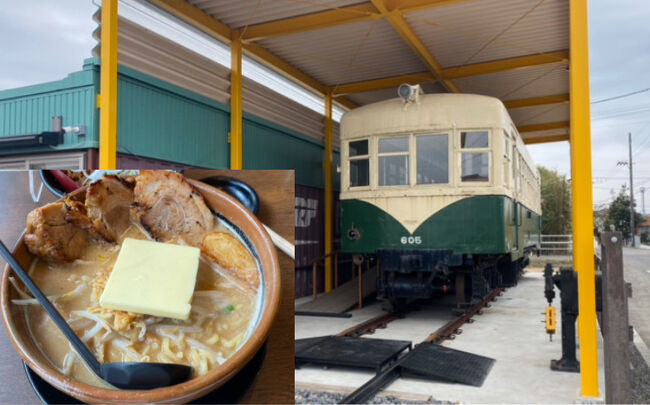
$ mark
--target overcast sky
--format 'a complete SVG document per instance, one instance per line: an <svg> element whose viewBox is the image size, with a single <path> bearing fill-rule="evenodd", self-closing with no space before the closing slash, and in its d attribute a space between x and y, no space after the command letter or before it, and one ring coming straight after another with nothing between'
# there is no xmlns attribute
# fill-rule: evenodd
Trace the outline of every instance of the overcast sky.
<svg viewBox="0 0 650 405"><path fill-rule="evenodd" d="M89 57L96 43L91 34L97 25L91 18L96 8L90 0L0 0L0 90L61 79L71 72L80 70L84 59ZM650 88L650 0L590 0L589 4L591 91L591 98L595 101L643 89ZM611 190L617 192L622 184L627 184L627 167L617 166L617 162L628 158L627 133L632 132L633 140L635 179L635 195L640 204L640 187L650 187L650 91L641 94L592 106L592 150L594 185L594 203L598 206L611 200ZM530 146L529 149L535 162L569 175L569 146L566 142ZM650 212L650 190L646 207Z"/></svg>

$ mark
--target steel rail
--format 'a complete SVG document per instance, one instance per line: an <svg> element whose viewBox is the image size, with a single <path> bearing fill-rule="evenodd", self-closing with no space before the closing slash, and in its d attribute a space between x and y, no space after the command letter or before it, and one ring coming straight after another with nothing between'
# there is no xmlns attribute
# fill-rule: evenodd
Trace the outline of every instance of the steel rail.
<svg viewBox="0 0 650 405"><path fill-rule="evenodd" d="M494 300L506 289L504 288L497 288L482 300L475 304L462 314L439 328L419 344L438 344L446 339L453 338L453 336L461 332L460 327L471 320L474 315L481 314L481 310L485 307L489 307L489 303ZM394 381L401 376L400 365L401 359L398 359L384 371L379 373L369 380L356 390L341 400L339 404L355 404L368 403L370 399L376 395L380 390ZM381 317L376 318L357 326L370 325L378 325L382 318L389 318L389 316L395 314L388 314ZM354 327L341 333L349 331L354 332L356 327Z"/></svg>
<svg viewBox="0 0 650 405"><path fill-rule="evenodd" d="M404 312L391 312L371 319L355 326L349 328L337 334L336 336L358 337L368 333L372 334L377 329L381 329L385 328L387 324L397 319L404 318L405 314Z"/></svg>

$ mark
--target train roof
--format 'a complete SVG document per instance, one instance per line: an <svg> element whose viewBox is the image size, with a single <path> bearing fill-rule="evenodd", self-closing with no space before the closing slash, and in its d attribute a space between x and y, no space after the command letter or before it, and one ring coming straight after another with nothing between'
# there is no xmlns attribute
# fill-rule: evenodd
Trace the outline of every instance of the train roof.
<svg viewBox="0 0 650 405"><path fill-rule="evenodd" d="M512 124L505 107L499 99L487 96L468 94L422 94L419 99L419 103L411 103L405 104L401 98L395 98L359 107L344 114L341 121L341 139L352 139L376 134L421 131L439 128L444 129L452 127L463 128L485 128L497 126L506 127Z"/></svg>

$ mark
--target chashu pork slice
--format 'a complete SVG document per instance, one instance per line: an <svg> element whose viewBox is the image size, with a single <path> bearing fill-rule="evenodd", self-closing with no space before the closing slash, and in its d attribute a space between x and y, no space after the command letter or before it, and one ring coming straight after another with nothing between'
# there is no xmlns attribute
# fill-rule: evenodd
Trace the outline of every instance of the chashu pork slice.
<svg viewBox="0 0 650 405"><path fill-rule="evenodd" d="M98 235L110 242L117 242L119 237L130 225L130 221L129 210L134 198L133 190L130 184L114 176L104 176L103 178L92 184L87 188L85 204L88 218L92 228L91 232L94 236Z"/></svg>
<svg viewBox="0 0 650 405"><path fill-rule="evenodd" d="M166 171L151 171L143 170L136 178L136 185L134 191L134 202L131 208L131 217L139 223L157 240L165 241L178 236L185 236L193 244L198 244L205 233L211 230L214 225L214 216L205 203L202 197L180 174Z"/></svg>
<svg viewBox="0 0 650 405"><path fill-rule="evenodd" d="M223 272L225 276L236 282L246 290L253 293L259 288L260 281L260 277L255 260L251 254L246 248L237 238L230 234L225 232L214 232L205 236L200 245L202 256L211 263L217 265L219 269Z"/></svg>
<svg viewBox="0 0 650 405"><path fill-rule="evenodd" d="M33 210L27 215L27 227L24 242L31 253L52 262L70 262L80 257L88 243L89 239L88 232L72 223L68 217L70 211L74 210L67 202L55 202Z"/></svg>

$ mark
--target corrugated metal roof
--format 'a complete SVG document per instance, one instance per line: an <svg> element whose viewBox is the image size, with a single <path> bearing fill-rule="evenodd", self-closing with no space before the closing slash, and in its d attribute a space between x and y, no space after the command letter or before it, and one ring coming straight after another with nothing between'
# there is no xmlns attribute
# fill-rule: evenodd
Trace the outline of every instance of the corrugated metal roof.
<svg viewBox="0 0 650 405"><path fill-rule="evenodd" d="M327 10L338 7L360 3L360 0L328 0L327 2L321 1L277 0L266 1L260 0L185 0L188 2L232 28L240 28L245 26L278 20Z"/></svg>
<svg viewBox="0 0 650 405"><path fill-rule="evenodd" d="M285 36L260 41L259 44L322 83L329 86L338 84L425 71L426 67L385 20L361 22Z"/></svg>
<svg viewBox="0 0 650 405"><path fill-rule="evenodd" d="M505 101L540 96L569 93L569 73L564 65L548 65L544 66L469 77L455 80L454 82L462 92L487 95L499 98Z"/></svg>
<svg viewBox="0 0 650 405"><path fill-rule="evenodd" d="M531 132L527 132L521 135L523 138L529 140L533 140L537 138L543 138L557 136L563 136L561 135L569 136L569 128L562 128L560 129L556 129L540 131Z"/></svg>
<svg viewBox="0 0 650 405"><path fill-rule="evenodd" d="M569 49L569 13L567 0L467 0L426 4L418 3L416 8L403 13L403 19L442 68L489 62L510 58ZM403 38L385 17L336 25L326 28L303 28L297 33L276 34L254 42L324 86L360 82L428 71L427 67L408 44L408 33ZM495 96L503 101L569 93L567 65L555 64L531 66L518 69L456 79L452 81L461 92ZM206 13L232 29L321 12L352 5L370 3L359 0L221 0L184 0L189 4ZM510 110L514 120L520 125L568 121L568 106L546 106ZM384 89L348 95L347 98L361 105L394 97L394 89ZM426 93L443 91L439 84L424 84ZM314 129L301 131L313 135L323 127L314 125ZM283 121L289 116L281 111L277 119ZM388 11L399 3L387 2ZM310 125L311 119L305 119L304 125ZM524 138L539 134L525 133ZM267 108L261 105L254 108Z"/></svg>
<svg viewBox="0 0 650 405"><path fill-rule="evenodd" d="M556 104L539 106L513 109L509 109L509 113L516 126L522 126L538 124L550 122L558 122L569 121L569 104L559 103L561 104Z"/></svg>
<svg viewBox="0 0 650 405"><path fill-rule="evenodd" d="M392 88L388 89L384 89L367 92L350 94L348 98L359 105L363 105L388 99L398 97L397 88ZM437 82L432 82L428 83L421 83L421 86L425 94L442 93L446 92L444 88ZM407 83L411 85L416 83Z"/></svg>
<svg viewBox="0 0 650 405"><path fill-rule="evenodd" d="M519 56L567 49L569 25L568 2L564 0L482 0L463 2L447 6L438 7L405 14L406 20L431 53L443 67L449 67Z"/></svg>

